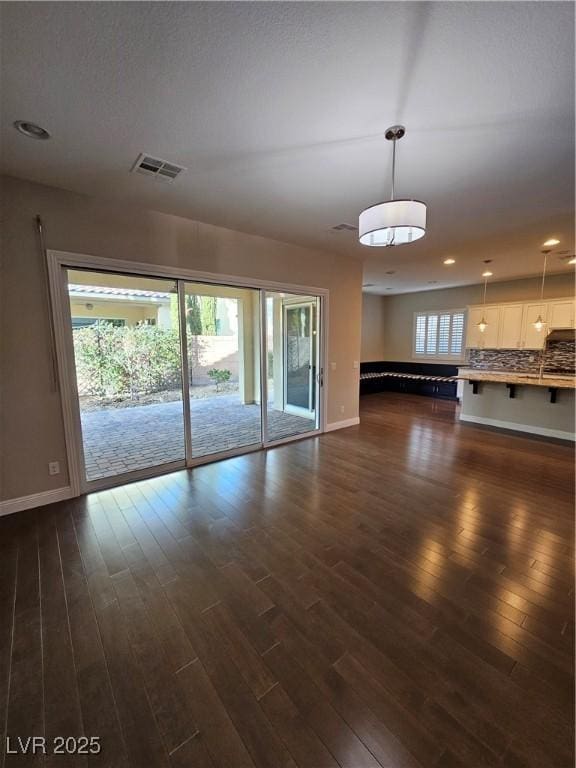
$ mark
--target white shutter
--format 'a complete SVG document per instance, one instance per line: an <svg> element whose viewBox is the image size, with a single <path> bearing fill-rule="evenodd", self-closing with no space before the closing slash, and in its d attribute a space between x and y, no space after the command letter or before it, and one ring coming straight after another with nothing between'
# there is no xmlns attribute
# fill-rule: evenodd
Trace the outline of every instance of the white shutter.
<svg viewBox="0 0 576 768"><path fill-rule="evenodd" d="M437 341L438 319L438 315L428 315L426 338L426 355L435 355L437 351Z"/></svg>
<svg viewBox="0 0 576 768"><path fill-rule="evenodd" d="M415 317L414 340L414 354L418 356L431 357L461 357L463 349L465 312L461 311L442 311L431 313L416 313Z"/></svg>
<svg viewBox="0 0 576 768"><path fill-rule="evenodd" d="M415 354L424 354L425 352L426 324L427 316L424 314L419 314L416 318L415 343Z"/></svg>
<svg viewBox="0 0 576 768"><path fill-rule="evenodd" d="M462 354L463 337L464 327L464 313L461 312L452 314L452 327L450 347L450 353L458 356Z"/></svg>
<svg viewBox="0 0 576 768"><path fill-rule="evenodd" d="M438 343L437 351L439 355L446 355L449 353L450 337L451 314L441 314L439 320Z"/></svg>

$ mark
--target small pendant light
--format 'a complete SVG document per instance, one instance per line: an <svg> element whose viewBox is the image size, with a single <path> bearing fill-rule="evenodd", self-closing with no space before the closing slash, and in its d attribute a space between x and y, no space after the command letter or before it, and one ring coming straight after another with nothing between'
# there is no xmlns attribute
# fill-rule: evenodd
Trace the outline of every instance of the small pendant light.
<svg viewBox="0 0 576 768"><path fill-rule="evenodd" d="M546 277L547 257L551 250L542 250L544 257L543 271L542 276L541 291L540 300L543 301L544 295L545 275ZM541 332L546 324L546 321L542 317L540 312L535 322L534 320L533 326L537 332Z"/></svg>
<svg viewBox="0 0 576 768"><path fill-rule="evenodd" d="M426 232L426 204L420 201L409 199L395 199L395 184L396 142L404 136L406 130L404 126L398 125L388 128L385 134L386 139L393 142L391 198L389 201L375 204L362 211L359 217L359 240L360 244L372 247L389 247L413 242L424 236Z"/></svg>
<svg viewBox="0 0 576 768"><path fill-rule="evenodd" d="M486 300L487 282L488 278L486 275L484 283L483 302L483 312L482 317L480 321L477 325L477 327L480 333L484 333L488 325L485 319L484 311L485 311Z"/></svg>

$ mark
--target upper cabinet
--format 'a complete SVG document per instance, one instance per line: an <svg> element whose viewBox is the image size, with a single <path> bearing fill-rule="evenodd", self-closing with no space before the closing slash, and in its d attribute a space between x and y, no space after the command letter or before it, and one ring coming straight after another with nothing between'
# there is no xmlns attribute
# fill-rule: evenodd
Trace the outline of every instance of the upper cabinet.
<svg viewBox="0 0 576 768"><path fill-rule="evenodd" d="M497 344L498 348L516 349L521 348L523 336L523 314L524 308L522 304L501 305L500 312L498 342Z"/></svg>
<svg viewBox="0 0 576 768"><path fill-rule="evenodd" d="M546 336L548 331L547 321L548 307L546 303L532 303L524 305L522 348L529 349L540 349L544 347ZM533 325L540 317L544 324L539 331Z"/></svg>
<svg viewBox="0 0 576 768"><path fill-rule="evenodd" d="M470 308L468 315L466 345L467 348L496 348L498 340L500 308L497 306L489 306ZM485 330L481 332L477 325L484 319L486 326Z"/></svg>
<svg viewBox="0 0 576 768"><path fill-rule="evenodd" d="M544 347L547 335L553 328L575 328L575 304L573 298L551 300L468 307L466 347L481 349L540 349ZM540 332L533 326L539 316L544 323ZM483 317L487 326L482 334L477 325Z"/></svg>
<svg viewBox="0 0 576 768"><path fill-rule="evenodd" d="M549 309L548 326L550 330L562 328L575 328L575 306L574 301L568 300L558 300L549 302Z"/></svg>

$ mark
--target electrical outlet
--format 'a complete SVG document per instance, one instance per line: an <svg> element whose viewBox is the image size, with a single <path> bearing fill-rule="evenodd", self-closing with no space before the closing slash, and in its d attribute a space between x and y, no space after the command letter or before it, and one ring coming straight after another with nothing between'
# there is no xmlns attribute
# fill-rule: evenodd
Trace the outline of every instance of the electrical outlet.
<svg viewBox="0 0 576 768"><path fill-rule="evenodd" d="M331 362L330 365L331 370L334 371L336 370L336 362Z"/></svg>
<svg viewBox="0 0 576 768"><path fill-rule="evenodd" d="M59 461L49 462L48 467L49 475L56 475L60 474L60 465Z"/></svg>
<svg viewBox="0 0 576 768"><path fill-rule="evenodd" d="M359 361L353 361L353 367L354 369L358 369L359 367Z"/></svg>

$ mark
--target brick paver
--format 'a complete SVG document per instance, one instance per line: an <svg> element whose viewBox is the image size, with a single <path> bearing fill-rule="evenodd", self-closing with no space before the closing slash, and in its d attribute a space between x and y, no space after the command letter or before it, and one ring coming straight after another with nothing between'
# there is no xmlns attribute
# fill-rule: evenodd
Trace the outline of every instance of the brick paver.
<svg viewBox="0 0 576 768"><path fill-rule="evenodd" d="M174 461L184 458L184 437L182 411L182 402L165 403L85 412L81 416L87 479L92 480ZM243 405L237 395L222 395L212 398L191 400L191 415L193 435L193 457L199 457L217 452L254 444L260 442L260 405ZM269 408L268 417L270 439L278 439L312 430L316 427L313 421Z"/></svg>

